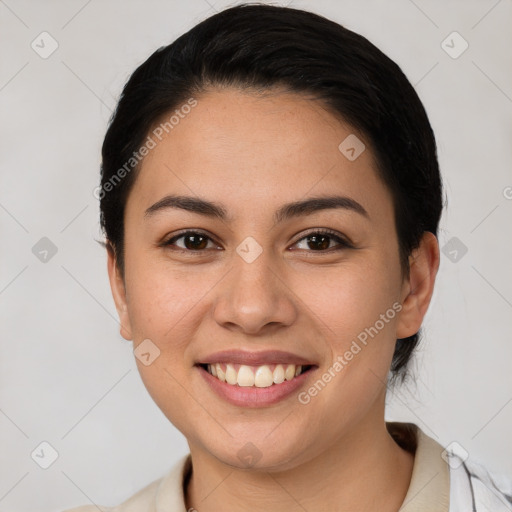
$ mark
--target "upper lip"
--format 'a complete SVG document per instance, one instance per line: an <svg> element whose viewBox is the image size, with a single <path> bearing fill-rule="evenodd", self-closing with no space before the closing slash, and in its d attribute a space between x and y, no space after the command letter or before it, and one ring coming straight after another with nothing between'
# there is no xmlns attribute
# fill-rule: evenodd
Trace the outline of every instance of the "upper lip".
<svg viewBox="0 0 512 512"><path fill-rule="evenodd" d="M307 365L313 365L313 362L290 352L274 350L257 351L239 350L232 349L216 352L208 355L201 359L197 364L229 363L257 366L268 364L284 364Z"/></svg>

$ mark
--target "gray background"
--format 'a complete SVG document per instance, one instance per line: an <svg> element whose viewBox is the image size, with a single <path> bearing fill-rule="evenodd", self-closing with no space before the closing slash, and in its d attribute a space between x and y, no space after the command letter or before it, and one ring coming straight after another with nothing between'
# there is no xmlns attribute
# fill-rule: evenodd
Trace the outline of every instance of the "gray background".
<svg viewBox="0 0 512 512"><path fill-rule="evenodd" d="M188 449L184 439L153 403L139 379L130 343L121 339L107 278L105 253L99 243L98 203L92 193L98 182L101 143L112 108L128 75L157 47L167 44L202 19L235 2L206 0L172 1L46 1L0 0L0 107L1 111L0 264L0 461L0 511L57 510L89 502L113 506L163 474ZM273 2L318 12L366 36L400 65L424 102L438 141L439 156L448 199L438 239L444 248L436 291L424 325L425 338L416 356L416 381L389 396L388 419L415 422L444 446L456 440L470 455L497 472L512 474L512 444L510 438L512 419L512 281L511 64L510 60L512 4L510 0L448 1L405 0L383 1L299 1ZM470 46L455 59L444 50L459 53L463 41L449 35L456 30ZM47 59L39 55L53 44L42 32L47 31L59 46ZM47 470L39 466L51 459L51 449L39 444L46 440L59 455ZM46 241L37 243L46 236L58 250L44 255Z"/></svg>

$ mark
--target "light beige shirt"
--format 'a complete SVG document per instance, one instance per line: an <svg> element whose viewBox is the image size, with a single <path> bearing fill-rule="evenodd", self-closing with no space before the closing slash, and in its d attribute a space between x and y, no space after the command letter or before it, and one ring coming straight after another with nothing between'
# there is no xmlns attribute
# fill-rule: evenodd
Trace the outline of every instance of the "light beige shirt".
<svg viewBox="0 0 512 512"><path fill-rule="evenodd" d="M448 466L441 456L443 447L424 433L415 425L407 423L387 423L388 430L399 445L405 449L415 454L412 476L409 488L399 512L449 512L450 479ZM190 453L177 461L170 471L162 478L151 483L121 504L115 507L100 507L93 504L71 509L63 512L98 512L98 509L107 512L187 512L184 496L184 483L190 474L192 467Z"/></svg>

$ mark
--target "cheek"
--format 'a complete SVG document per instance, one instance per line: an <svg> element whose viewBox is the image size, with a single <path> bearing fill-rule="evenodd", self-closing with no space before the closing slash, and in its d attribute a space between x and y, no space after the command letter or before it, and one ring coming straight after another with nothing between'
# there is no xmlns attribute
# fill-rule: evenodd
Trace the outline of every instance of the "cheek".
<svg viewBox="0 0 512 512"><path fill-rule="evenodd" d="M128 298L128 309L135 342L134 347L147 338L158 347L158 355L151 364L147 366L136 358L136 363L143 383L153 400L173 424L182 429L187 425L188 412L191 408L190 396L184 389L188 389L188 377L191 365L185 356L189 340L193 338L198 314L204 316L201 306L204 302L204 296L213 283L209 285L208 279L198 279L193 274L172 270L165 265L151 263L141 257L138 261L134 253L126 270L126 278Z"/></svg>
<svg viewBox="0 0 512 512"><path fill-rule="evenodd" d="M336 348L342 349L348 341L376 323L393 305L399 296L400 286L399 275L392 266L383 264L378 259L363 265L357 264L320 269L304 274L293 286L296 293L313 313L313 317L319 320L318 324L329 339L333 339ZM385 327L379 324L380 330L389 331L394 324L395 311L393 309L386 318Z"/></svg>
<svg viewBox="0 0 512 512"><path fill-rule="evenodd" d="M136 338L146 337L155 339L162 343L166 340L180 340L175 331L182 330L186 324L190 328L190 322L197 316L196 309L201 307L201 301L213 286L215 281L212 276L207 273L200 273L189 270L185 271L176 270L166 265L149 265L145 263L139 265L135 263L131 267L126 277L128 300L128 308L133 331Z"/></svg>
<svg viewBox="0 0 512 512"><path fill-rule="evenodd" d="M360 419L373 405L385 386L395 343L395 325L400 304L396 302L399 288L392 267L385 272L386 265L377 264L356 270L345 268L304 281L300 295L305 298L306 311L311 311L310 317L315 319L314 333L321 332L322 342L330 356L303 398L311 401L318 410L328 411L334 435L338 426Z"/></svg>
<svg viewBox="0 0 512 512"><path fill-rule="evenodd" d="M395 326L401 305L397 302L400 288L400 272L382 255L368 260L368 264L341 267L309 277L303 281L301 295L316 320L316 331L321 333L323 345L330 353L330 359L317 378L327 382L330 390L325 393L318 391L324 387L321 382L310 392L321 405L339 419L335 423L346 421L346 410L353 411L355 417L369 408L385 384L394 349L396 337Z"/></svg>

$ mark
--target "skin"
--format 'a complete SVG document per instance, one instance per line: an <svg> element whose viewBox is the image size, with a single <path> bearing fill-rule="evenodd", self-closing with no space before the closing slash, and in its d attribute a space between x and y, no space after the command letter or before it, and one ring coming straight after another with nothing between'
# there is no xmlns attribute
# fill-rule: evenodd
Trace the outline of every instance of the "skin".
<svg viewBox="0 0 512 512"><path fill-rule="evenodd" d="M402 277L391 195L375 171L375 163L369 142L315 101L280 91L264 95L223 88L197 96L198 104L145 158L127 202L125 214L125 273L120 273L112 250L108 250L108 268L112 292L120 318L122 336L136 345L148 338L162 351L149 367L136 360L144 385L161 410L188 440L194 470L186 492L187 506L202 512L223 510L310 511L399 510L408 489L414 457L399 447L387 432L384 419L385 385L396 340L418 332L430 301L439 264L439 248L435 236L426 232L419 248L410 255L410 278ZM257 409L231 405L212 392L194 364L214 351L235 348L255 351L278 349L301 355L319 366L302 391L316 381L363 330L371 326L397 301L403 308L307 405L299 403L296 393L274 405ZM354 199L364 207L369 217L347 209L325 209L274 224L272 216L282 204L335 193ZM222 220L171 207L147 216L145 210L168 194L189 195L222 204L231 219ZM211 239L201 252L179 252L190 240L182 238L172 247L160 244L186 228L204 231ZM318 228L328 228L350 239L354 248L342 248L330 237L327 251L305 239ZM367 148L355 161L349 161L337 147L352 132L365 142ZM263 248L259 257L250 264L240 257L235 248L249 235ZM256 446L260 459L248 470L236 453L249 442Z"/></svg>

